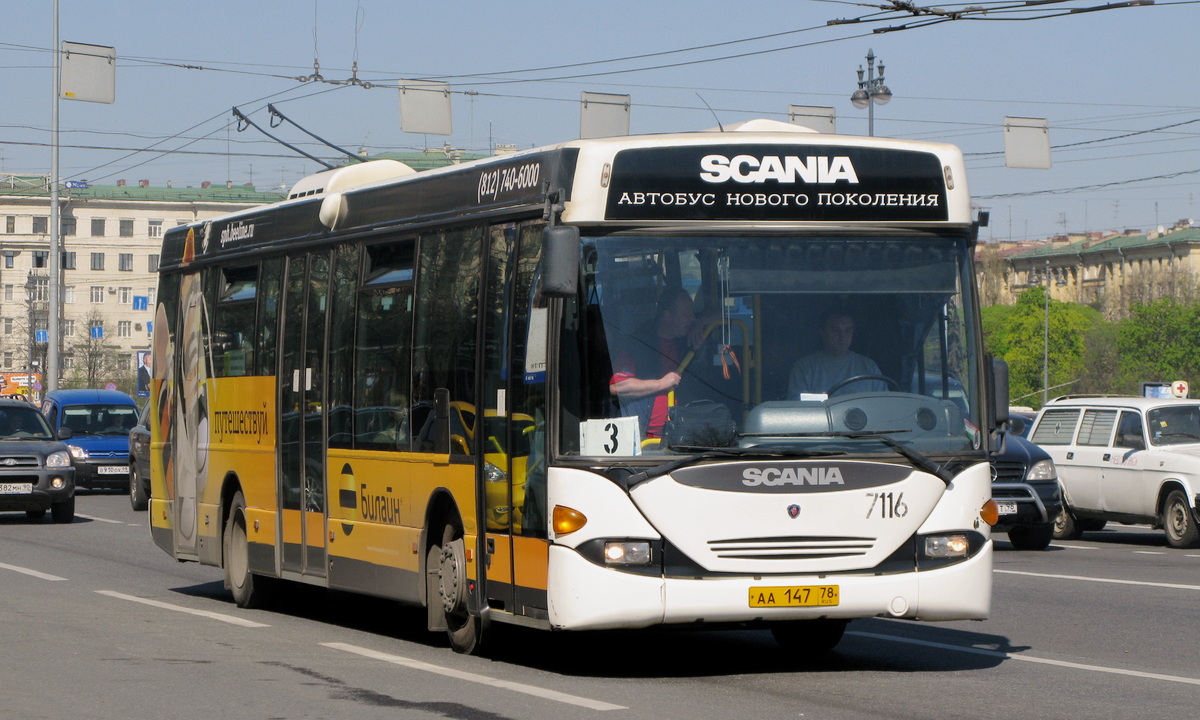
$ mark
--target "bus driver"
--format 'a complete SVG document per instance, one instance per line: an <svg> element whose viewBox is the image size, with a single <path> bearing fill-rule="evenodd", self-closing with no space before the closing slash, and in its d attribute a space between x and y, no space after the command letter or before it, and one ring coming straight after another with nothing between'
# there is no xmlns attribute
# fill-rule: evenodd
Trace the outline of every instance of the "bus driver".
<svg viewBox="0 0 1200 720"><path fill-rule="evenodd" d="M853 341L855 322L845 310L835 309L825 314L820 333L823 348L819 351L805 356L796 361L790 373L788 399L801 399L801 394L818 394L825 395L839 383L847 379L858 376L876 376L844 385L832 394L837 395L855 392L881 392L887 390L887 385L878 378L881 374L877 364L870 358L849 349Z"/></svg>

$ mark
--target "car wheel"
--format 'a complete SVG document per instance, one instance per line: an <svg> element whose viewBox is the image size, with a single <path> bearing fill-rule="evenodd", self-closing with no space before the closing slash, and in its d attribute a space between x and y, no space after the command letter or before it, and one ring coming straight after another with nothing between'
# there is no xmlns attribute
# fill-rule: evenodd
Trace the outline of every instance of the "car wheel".
<svg viewBox="0 0 1200 720"><path fill-rule="evenodd" d="M51 509L51 513L53 522L61 524L68 524L73 522L76 502L74 496L67 500L52 504Z"/></svg>
<svg viewBox="0 0 1200 720"><path fill-rule="evenodd" d="M245 516L246 504L243 493L239 490L234 495L225 524L223 535L223 559L225 584L232 592L233 598L237 606L243 608L256 608L269 605L277 582L275 578L269 578L252 573L249 568L248 553L248 541Z"/></svg>
<svg viewBox="0 0 1200 720"><path fill-rule="evenodd" d="M147 511L148 503L147 493L143 490L141 478L136 471L134 464L131 462L129 477L129 494L131 507L135 511Z"/></svg>
<svg viewBox="0 0 1200 720"><path fill-rule="evenodd" d="M1200 531L1197 527L1193 513L1185 494L1179 490L1173 490L1167 497L1162 507L1161 522L1165 531L1169 545L1176 548L1191 548L1200 545Z"/></svg>
<svg viewBox="0 0 1200 720"><path fill-rule="evenodd" d="M1077 522L1066 506L1064 505L1057 516L1053 525L1053 539L1075 540L1080 538L1083 532L1082 528L1078 526Z"/></svg>
<svg viewBox="0 0 1200 720"><path fill-rule="evenodd" d="M804 656L816 653L827 653L833 650L842 638L849 620L819 619L782 622L772 625L771 632L778 645L784 649Z"/></svg>
<svg viewBox="0 0 1200 720"><path fill-rule="evenodd" d="M1011 544L1018 550L1042 550L1048 547L1054 536L1055 530L1055 523L1048 523L1043 525L1017 526L1010 529L1008 535Z"/></svg>

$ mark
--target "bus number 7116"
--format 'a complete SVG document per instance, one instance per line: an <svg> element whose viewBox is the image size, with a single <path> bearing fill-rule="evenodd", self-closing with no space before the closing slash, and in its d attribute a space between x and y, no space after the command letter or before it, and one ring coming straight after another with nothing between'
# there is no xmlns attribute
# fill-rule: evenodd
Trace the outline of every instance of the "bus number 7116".
<svg viewBox="0 0 1200 720"><path fill-rule="evenodd" d="M867 493L867 497L872 498L866 516L870 520L878 507L879 510L878 518L882 519L901 518L907 516L908 506L903 500L903 491L897 495L891 492L878 492L874 493Z"/></svg>

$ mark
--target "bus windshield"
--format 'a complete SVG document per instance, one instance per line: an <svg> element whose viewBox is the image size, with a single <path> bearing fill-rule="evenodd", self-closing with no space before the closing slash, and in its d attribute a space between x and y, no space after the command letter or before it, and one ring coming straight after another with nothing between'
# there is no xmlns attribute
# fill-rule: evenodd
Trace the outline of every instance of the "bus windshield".
<svg viewBox="0 0 1200 720"><path fill-rule="evenodd" d="M896 443L923 454L958 453L980 449L979 376L971 282L970 245L966 238L928 235L857 236L855 235L610 235L584 238L583 277L579 299L568 305L562 339L560 453L590 456L672 458L719 448L777 453L845 452L851 454L896 453Z"/></svg>

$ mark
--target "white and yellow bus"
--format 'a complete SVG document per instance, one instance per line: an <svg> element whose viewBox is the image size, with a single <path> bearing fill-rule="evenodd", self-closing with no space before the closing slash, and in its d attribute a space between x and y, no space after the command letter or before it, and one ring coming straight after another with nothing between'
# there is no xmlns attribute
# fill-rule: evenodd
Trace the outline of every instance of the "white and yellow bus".
<svg viewBox="0 0 1200 720"><path fill-rule="evenodd" d="M559 630L743 624L772 630L780 643L802 650L832 649L851 618L978 619L990 612L993 514L988 458L1007 420L1007 374L983 354L972 266L976 231L959 150L944 144L816 134L782 123L755 121L722 131L581 140L420 173L388 160L327 171L301 181L286 201L170 230L164 240L154 337L151 529L155 543L175 558L220 567L239 607L284 600L278 586L295 581L425 606L429 630L444 630L458 652L480 652L492 622ZM797 388L791 377L823 347L824 323L832 315L852 319L855 374L824 387ZM629 380L659 380L638 399L617 387ZM680 302L655 314L664 297Z"/></svg>

